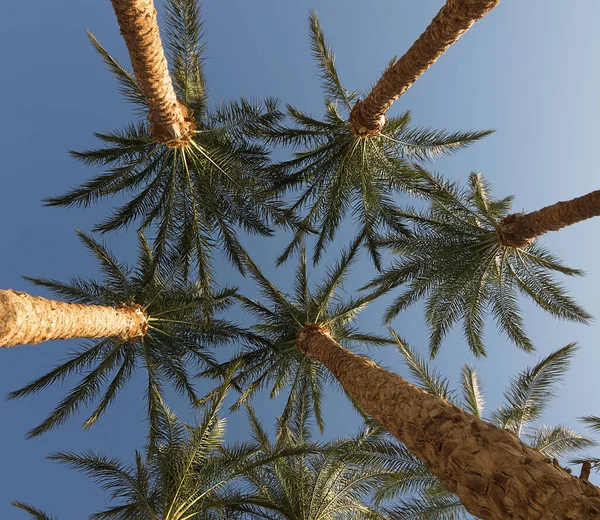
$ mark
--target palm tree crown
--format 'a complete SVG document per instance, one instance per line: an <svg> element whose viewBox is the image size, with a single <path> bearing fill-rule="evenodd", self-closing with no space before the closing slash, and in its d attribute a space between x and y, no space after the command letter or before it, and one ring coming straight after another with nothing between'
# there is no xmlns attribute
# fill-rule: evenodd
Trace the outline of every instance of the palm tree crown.
<svg viewBox="0 0 600 520"><path fill-rule="evenodd" d="M357 344L378 345L389 343L388 339L377 335L360 333L351 323L373 298L369 296L359 298L349 297L344 300L336 296L359 249L359 241L355 241L333 268L328 270L322 281L312 291L309 286L305 256L302 251L295 273L295 279L292 294L286 294L272 284L248 256L246 260L249 273L259 285L261 300L253 300L244 296L238 296L244 308L260 320L253 328L262 338L262 343L253 342L231 360L217 368L211 368L204 374L218 377L232 369L239 371L232 382L242 393L237 405L247 401L259 388L271 386L271 397L275 396L288 384L291 388L284 416L288 415L297 399L302 385L308 385L314 411L320 429L324 426L321 411L321 402L324 383L331 379L331 375L322 365L307 357L296 347L296 334L307 323L318 324L329 329L333 337L347 348Z"/></svg>
<svg viewBox="0 0 600 520"><path fill-rule="evenodd" d="M116 503L105 510L89 517L110 520L182 520L186 519L209 520L222 520L239 518L238 514L229 508L234 492L234 483L241 478L242 474L254 465L263 463L256 455L257 447L249 443L229 448L225 457L220 453L225 433L225 419L219 416L219 410L226 393L224 387L222 392L205 408L196 426L189 426L183 423L168 409L157 394L157 418L154 439L147 447L144 454L136 452L134 464L128 465L120 460L90 451L79 454L69 452L52 454L50 458L84 473L94 479L110 496ZM16 501L14 505L31 513L36 518L35 513L43 514L40 510Z"/></svg>
<svg viewBox="0 0 600 520"><path fill-rule="evenodd" d="M166 50L176 95L195 122L194 136L185 146L171 147L154 139L145 122L130 124L121 130L95 134L106 145L100 149L71 153L85 164L109 169L64 195L47 199L48 205L85 206L97 200L121 193L132 193L133 197L97 226L97 230L108 231L127 226L136 220L141 228L155 227L157 239L157 252L162 259L165 244L170 241L177 256L183 259L185 269L196 262L202 280L208 283L211 274L210 261L215 249L220 249L241 269L241 246L235 232L236 225L252 233L270 235L268 221L277 211L278 205L259 194L268 183L263 168L268 162L268 151L249 137L280 118L274 99L265 100L264 107L246 100L225 103L213 110L209 110L203 66L202 22L196 0L168 0L165 7ZM125 98L146 114L147 103L133 75L118 63L90 33L91 41L116 79Z"/></svg>
<svg viewBox="0 0 600 520"><path fill-rule="evenodd" d="M489 130L484 131L450 132L419 128L410 128L410 113L390 118L380 135L369 139L357 137L352 131L347 118L358 95L345 89L340 82L335 66L333 53L326 43L316 15L313 11L309 16L310 35L313 55L317 61L325 95L325 118L319 121L288 105L289 115L296 126L291 128L275 125L269 133L271 142L292 146L298 150L294 158L272 166L275 190L279 193L302 186L303 191L290 208L291 213L308 207L292 241L277 261L282 262L299 247L307 233L316 228L318 235L313 258L317 262L328 242L332 240L344 216L351 213L356 223L358 235L363 237L374 261L380 266L375 242L376 232L384 230L402 233L406 230L402 218L391 195L400 192L413 192L419 189L418 176L413 170L410 159L423 159L458 150L489 134Z"/></svg>
<svg viewBox="0 0 600 520"><path fill-rule="evenodd" d="M383 292L403 284L408 286L394 301L385 314L388 322L400 312L421 298L425 298L425 316L430 329L430 353L435 356L443 339L454 323L462 320L464 336L471 350L477 355L486 355L483 340L484 317L490 310L501 332L505 333L514 344L525 350L533 350L533 345L526 335L518 303L517 293L524 293L543 309L559 318L585 323L591 318L566 292L563 286L555 281L551 275L553 271L568 275L582 275L581 271L565 266L547 250L538 244L517 248L502 245L498 239L497 226L509 212L511 197L493 199L489 194L489 187L480 174L471 174L468 189L461 189L455 184L444 182L422 171L423 179L427 178L430 192L435 195L426 211L408 210L403 215L415 225L411 237L393 236L381 241L401 257L394 264L367 286Z"/></svg>
<svg viewBox="0 0 600 520"><path fill-rule="evenodd" d="M160 393L166 383L193 402L198 398L190 379L189 366L212 366L215 362L207 348L218 346L245 335L244 331L231 323L215 317L215 313L227 309L233 302L234 289L225 289L208 293L198 284L186 281L177 265L162 264L157 269L153 253L143 236L139 240L139 257L135 269L120 263L106 247L89 236L79 232L83 244L95 257L103 274L103 281L73 277L68 284L48 279L27 278L37 285L43 286L72 302L84 304L116 305L133 303L142 307L148 316L149 330L144 336L130 342L124 342L116 338L93 340L71 354L68 360L20 389L9 394L10 398L22 397L42 391L50 385L59 383L72 373L85 374L41 424L29 432L30 436L39 435L64 422L82 406L97 400L97 406L83 425L90 428L112 403L118 392L133 376L137 367L145 367L148 382L146 398L148 402L148 415L153 424L157 408L156 390Z"/></svg>

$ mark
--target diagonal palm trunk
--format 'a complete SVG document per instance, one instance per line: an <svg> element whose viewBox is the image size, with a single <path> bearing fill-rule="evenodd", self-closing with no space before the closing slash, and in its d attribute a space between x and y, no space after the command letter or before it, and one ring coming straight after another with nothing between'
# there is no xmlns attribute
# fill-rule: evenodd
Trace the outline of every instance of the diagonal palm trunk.
<svg viewBox="0 0 600 520"><path fill-rule="evenodd" d="M379 134L385 122L385 115L392 103L406 91L428 68L478 20L499 3L499 0L447 0L446 3L433 19L431 23L405 54L392 66L388 68L365 99L356 103L350 115L350 121L354 134L363 137L372 137Z"/></svg>
<svg viewBox="0 0 600 520"><path fill-rule="evenodd" d="M505 246L521 248L530 244L538 237L550 231L555 231L587 219L600 215L600 189L583 196L566 201L562 201L533 212L512 214L503 219L497 228L497 232L500 243Z"/></svg>
<svg viewBox="0 0 600 520"><path fill-rule="evenodd" d="M600 489L586 481L570 476L565 470L556 467L540 453L524 445L514 434L486 423L441 399L430 395L412 385L396 374L386 371L367 358L351 353L335 342L327 330L315 325L307 325L298 331L297 347L308 356L320 362L332 372L347 392L360 406L406 446L412 453L421 459L449 490L457 494L469 512L483 519L543 520L585 519L600 518Z"/></svg>
<svg viewBox="0 0 600 520"><path fill-rule="evenodd" d="M148 317L141 306L130 304L114 308L92 305L72 304L29 295L25 293L8 290L0 290L0 348L23 344L35 344L45 341L57 339L114 337L124 342L134 340L144 336L148 327Z"/></svg>
<svg viewBox="0 0 600 520"><path fill-rule="evenodd" d="M156 141L175 147L186 146L193 132L194 125L186 107L178 101L173 87L161 41L153 0L111 0L121 32L127 46L137 82L149 106L150 131Z"/></svg>

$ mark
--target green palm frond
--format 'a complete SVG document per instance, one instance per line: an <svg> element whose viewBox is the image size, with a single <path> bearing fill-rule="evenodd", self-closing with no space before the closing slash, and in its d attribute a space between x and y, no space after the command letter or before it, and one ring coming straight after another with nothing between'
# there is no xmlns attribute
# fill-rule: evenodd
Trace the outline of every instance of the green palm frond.
<svg viewBox="0 0 600 520"><path fill-rule="evenodd" d="M454 398L453 393L449 388L449 379L441 374L438 370L430 368L427 362L402 339L398 336L396 332L391 329L389 330L395 341L398 351L402 356L409 371L418 386L430 394L453 403Z"/></svg>
<svg viewBox="0 0 600 520"><path fill-rule="evenodd" d="M289 415L304 388L309 393L313 410L320 428L324 427L321 409L321 403L324 385L333 380L329 372L320 364L302 354L296 347L296 333L307 323L319 323L329 328L333 337L348 349L360 344L377 346L392 343L389 339L373 334L362 334L352 324L360 311L372 301L372 296L342 299L338 294L343 280L359 250L358 243L354 243L348 250L342 252L340 259L334 267L326 271L322 280L312 290L310 287L304 254L300 256L293 283L293 293L289 294L275 287L248 255L245 262L248 273L256 281L261 299L253 300L244 296L238 297L244 309L256 317L258 323L252 328L261 338L247 345L230 361L209 369L202 374L217 378L221 377L233 368L237 371L232 384L242 392L234 408L248 402L257 391L269 387L271 397L275 397L286 387L290 389L284 415Z"/></svg>
<svg viewBox="0 0 600 520"><path fill-rule="evenodd" d="M262 456L269 457L278 451L282 456L273 458L269 463L246 472L246 495L239 502L236 509L252 518L294 519L303 520L334 519L385 520L378 507L370 504L370 497L389 473L389 468L379 461L369 459L367 453L370 447L366 444L375 437L372 432L362 432L356 437L339 439L325 445L315 444L311 438L308 409L311 405L308 393L304 392L304 398L299 401L288 418L279 418L274 444L252 413L251 419L255 439L259 440ZM296 453L292 450L303 447L309 448ZM285 448L290 454L283 455Z"/></svg>
<svg viewBox="0 0 600 520"><path fill-rule="evenodd" d="M43 511L27 504L21 502L15 501L10 504L29 513L30 517L35 520L56 520L56 518L43 512Z"/></svg>
<svg viewBox="0 0 600 520"><path fill-rule="evenodd" d="M288 105L288 114L294 126L273 125L268 132L268 138L271 143L293 147L296 151L294 158L269 167L274 179L273 191L279 195L300 188L301 192L289 208L290 214L303 213L297 223L292 241L277 261L282 263L302 245L306 236L317 230L318 235L313 254L314 262L318 261L328 243L332 241L342 221L350 214L359 235L362 239L377 267L381 265L376 240L379 234L390 232L403 234L408 231L401 213L397 208L392 195L399 193L418 193L421 189L420 176L414 170L411 160L428 159L463 148L488 135L490 131L451 132L410 128L410 113L389 119L380 135L369 139L358 138L352 132L347 120L357 95L345 89L341 84L335 66L333 53L327 44L314 10L309 17L311 48L318 67L326 97L324 118L316 119Z"/></svg>
<svg viewBox="0 0 600 520"><path fill-rule="evenodd" d="M544 454L547 458L551 459L564 457L570 455L574 452L591 447L595 444L592 440L582 435L567 427L560 425L550 427L550 426L543 425L526 436L526 440L528 445Z"/></svg>
<svg viewBox="0 0 600 520"><path fill-rule="evenodd" d="M462 369L461 374L462 399L463 397L462 407L470 413L479 418L483 417L485 402L482 391L482 385L478 374L474 366L465 365Z"/></svg>
<svg viewBox="0 0 600 520"><path fill-rule="evenodd" d="M388 520L459 520L471 518L462 504L455 495L447 492L445 493L431 495L423 494L406 500L402 500L393 508L388 508L386 512Z"/></svg>
<svg viewBox="0 0 600 520"><path fill-rule="evenodd" d="M162 261L171 254L182 260L185 274L196 265L201 279L208 284L212 275L211 260L219 250L238 268L242 267L243 249L235 229L266 236L272 233L271 222L282 220L281 203L265 195L272 181L264 170L269 161L269 151L255 139L283 118L274 99L267 99L261 104L243 99L237 102L224 103L212 110L208 109L203 68L202 22L196 0L168 0L165 10L165 43L175 90L195 122L195 135L187 146L176 149L154 141L144 121L130 124L122 130L95 134L104 146L97 149L71 153L77 160L106 171L99 174L63 195L46 199L47 204L53 206L87 206L99 200L125 194L130 195L129 200L96 225L96 230L106 232L129 226L135 222L140 229L150 230L155 236L157 258ZM120 90L127 100L146 111L145 101L132 74L113 59L94 37L90 35L93 45L118 81Z"/></svg>
<svg viewBox="0 0 600 520"><path fill-rule="evenodd" d="M600 433L600 417L591 415L589 416L585 416L580 418L581 421L585 423L587 427L596 433Z"/></svg>
<svg viewBox="0 0 600 520"><path fill-rule="evenodd" d="M242 476L241 468L256 467L256 447L250 445L233 448L236 458L235 462L221 453L224 435L224 420L218 414L228 387L224 385L220 392L205 408L195 427L185 425L159 400L158 411L159 419L154 426L156 430L155 443L150 444L145 455L136 452L134 462L129 465L120 460L90 451L80 454L65 452L52 454L50 458L89 476L104 490L108 492L112 505L103 511L94 514L91 518L110 520L161 518L165 520L181 520L195 518L206 520L221 518L220 513L227 512L226 518L237 518L236 514L229 515L229 508L236 495L232 484Z"/></svg>
<svg viewBox="0 0 600 520"><path fill-rule="evenodd" d="M422 211L408 208L403 214L404 221L413 223L412 236L391 235L380 243L392 249L399 257L394 263L367 286L380 294L402 285L406 287L386 311L385 319L388 323L402 311L421 299L425 299L425 318L430 330L430 353L433 357L438 351L445 336L457 322L462 322L465 340L475 355L486 355L483 341L484 321L490 312L499 329L517 346L527 351L534 348L526 333L518 301L518 293L525 294L544 310L561 319L587 323L591 317L567 293L564 287L551 276L552 271L571 276L582 275L581 271L567 267L540 245L535 244L522 249L502 246L497 239L496 226L510 211L510 198L498 200L489 197L489 187L480 174L471 174L469 187L465 189L443 180L420 169L423 181L432 197L428 210Z"/></svg>
<svg viewBox="0 0 600 520"><path fill-rule="evenodd" d="M536 365L521 372L513 378L504 394L505 403L491 415L492 422L498 426L507 429L520 436L529 423L539 419L552 398L555 397L554 387L561 382L568 369L577 349L576 344L572 343L566 346L556 350L540 360Z"/></svg>
<svg viewBox="0 0 600 520"><path fill-rule="evenodd" d="M244 338L251 340L253 336L236 325L218 317L217 313L226 310L235 303L235 289L227 288L208 292L198 284L187 281L177 264L164 263L157 267L152 250L142 234L139 238L138 264L133 268L119 262L105 245L88 235L77 232L84 245L98 261L103 278L99 281L74 278L68 284L48 279L29 278L34 284L42 286L74 303L116 306L133 302L142 306L149 317L149 330L144 338L130 343L124 343L112 338L86 342L71 354L68 359L20 389L9 393L9 399L23 397L40 392L52 385L61 383L69 376L76 373L83 376L50 413L43 422L29 432L29 436L39 435L65 422L83 406L94 404L94 409L84 423L85 428L91 427L108 409L122 388L128 383L139 368L144 367L147 374L147 408L151 424L156 415L157 397L166 384L193 403L198 399L189 370L216 365L210 349Z"/></svg>

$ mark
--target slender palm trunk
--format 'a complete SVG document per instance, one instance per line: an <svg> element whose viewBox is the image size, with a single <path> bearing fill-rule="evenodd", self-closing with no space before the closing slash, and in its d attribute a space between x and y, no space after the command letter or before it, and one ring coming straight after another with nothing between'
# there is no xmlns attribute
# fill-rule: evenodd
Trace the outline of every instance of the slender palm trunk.
<svg viewBox="0 0 600 520"><path fill-rule="evenodd" d="M365 99L356 103L351 113L350 120L351 126L355 134L362 137L372 137L379 134L385 122L385 115L392 103L406 91L437 59L441 57L452 44L478 20L499 3L499 0L447 0L446 3L433 19L431 23L405 54L392 66L388 68Z"/></svg>
<svg viewBox="0 0 600 520"><path fill-rule="evenodd" d="M136 80L149 106L150 130L155 140L174 147L187 145L193 133L194 125L186 107L179 102L174 91L162 45L153 0L111 0L124 39L129 52Z"/></svg>
<svg viewBox="0 0 600 520"><path fill-rule="evenodd" d="M145 335L148 325L148 318L145 312L140 306L133 304L113 308L93 305L72 304L29 295L25 293L8 290L0 290L0 348L23 344L35 344L45 341L57 339L114 337L122 341L132 341Z"/></svg>
<svg viewBox="0 0 600 520"><path fill-rule="evenodd" d="M586 481L570 476L565 470L556 467L540 453L526 446L512 433L488 424L441 399L430 395L412 385L397 375L383 369L371 360L348 351L335 342L327 331L315 325L307 325L297 333L297 347L307 355L319 361L331 371L354 400L428 466L449 491L456 493L469 512L483 519L544 520L587 519L600 518L600 489Z"/></svg>
<svg viewBox="0 0 600 520"><path fill-rule="evenodd" d="M550 231L556 231L584 220L600 215L600 189L580 197L550 205L530 213L519 213L508 215L499 225L497 231L499 240L502 245L519 248L527 246L540 236Z"/></svg>

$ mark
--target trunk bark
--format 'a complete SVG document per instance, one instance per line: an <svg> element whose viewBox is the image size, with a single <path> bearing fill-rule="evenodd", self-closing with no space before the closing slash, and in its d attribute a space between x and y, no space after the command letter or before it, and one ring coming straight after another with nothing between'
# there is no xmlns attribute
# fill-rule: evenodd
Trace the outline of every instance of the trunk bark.
<svg viewBox="0 0 600 520"><path fill-rule="evenodd" d="M387 69L366 98L356 103L350 115L350 123L354 133L360 137L372 137L379 134L385 123L385 115L392 103L406 91L452 44L478 20L498 4L499 0L447 0L425 31L413 44L410 48L394 65Z"/></svg>
<svg viewBox="0 0 600 520"><path fill-rule="evenodd" d="M556 231L581 221L600 215L600 189L580 197L566 201L562 201L530 213L519 213L508 215L499 225L497 231L500 243L505 246L521 248L530 244L538 237L550 231Z"/></svg>
<svg viewBox="0 0 600 520"><path fill-rule="evenodd" d="M427 465L449 491L456 493L469 512L483 519L545 520L586 519L600 519L600 489L586 481L571 476L564 470L556 467L540 453L524 445L514 434L486 423L441 399L432 396L410 384L399 376L383 369L369 359L349 352L334 341L328 331L316 325L307 325L298 332L297 347L307 355L322 363L334 374L349 395L366 411Z"/></svg>
<svg viewBox="0 0 600 520"><path fill-rule="evenodd" d="M91 305L72 304L29 295L25 293L8 290L0 290L0 348L23 344L34 344L55 339L114 337L124 342L135 340L144 336L148 327L148 317L141 306L132 304L115 308Z"/></svg>
<svg viewBox="0 0 600 520"><path fill-rule="evenodd" d="M137 82L149 106L150 130L155 140L173 147L182 147L187 145L193 134L194 124L186 107L179 102L174 91L162 45L153 0L111 0L121 32L127 46Z"/></svg>

